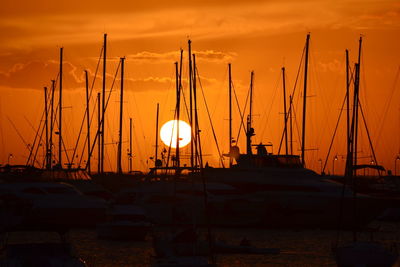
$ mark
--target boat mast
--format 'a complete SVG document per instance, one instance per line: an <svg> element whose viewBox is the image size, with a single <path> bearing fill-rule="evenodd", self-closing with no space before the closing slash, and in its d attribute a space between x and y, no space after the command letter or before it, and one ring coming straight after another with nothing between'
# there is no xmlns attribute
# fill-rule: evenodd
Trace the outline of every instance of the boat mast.
<svg viewBox="0 0 400 267"><path fill-rule="evenodd" d="M91 158L90 151L90 126L89 101L89 85L88 76L88 72L89 71L85 70L85 74L86 100L86 105L87 113L86 111L87 119L86 117L87 123L87 144L88 150L87 167L88 173L91 174L91 170L90 159Z"/></svg>
<svg viewBox="0 0 400 267"><path fill-rule="evenodd" d="M131 173L133 171L132 166L132 156L133 158L132 149L132 126L133 128L132 118L130 118L130 125L129 130L130 128L129 147L128 159L129 161L129 173Z"/></svg>
<svg viewBox="0 0 400 267"><path fill-rule="evenodd" d="M305 52L305 56L304 75L304 81L303 110L303 114L302 133L302 144L301 142L302 148L302 156L301 154L302 161L302 165L305 166L305 142L306 116L306 108L307 88L307 80L308 62L309 44L310 34L307 34Z"/></svg>
<svg viewBox="0 0 400 267"><path fill-rule="evenodd" d="M287 156L288 154L288 143L287 126L287 116L286 99L286 83L285 78L286 80L285 71L285 67L282 67L282 71L283 87L283 95L284 113L284 126L285 144L285 150Z"/></svg>
<svg viewBox="0 0 400 267"><path fill-rule="evenodd" d="M59 74L60 75L59 82L59 91L60 89L59 98L59 127L58 131L59 137L59 142L58 146L59 150L59 167L62 168L62 75L63 77L62 73L63 53L63 47L61 47L60 50L60 64L59 69L60 67Z"/></svg>
<svg viewBox="0 0 400 267"><path fill-rule="evenodd" d="M155 140L155 164L154 166L156 170L158 167L157 163L158 159L158 144L159 128L159 103L157 103L156 119L156 123Z"/></svg>
<svg viewBox="0 0 400 267"><path fill-rule="evenodd" d="M50 145L49 151L50 165L50 169L52 169L52 164L53 146L53 132L54 124L53 126L54 120L54 103L55 85L55 80L51 80L52 84L51 100L50 121L50 136L49 147Z"/></svg>
<svg viewBox="0 0 400 267"><path fill-rule="evenodd" d="M192 141L190 143L191 154L190 159L192 169L194 166L194 148L195 136L193 133L194 126L193 117L193 96L192 77L192 64L191 45L191 41L189 38L188 43L188 50L189 70L189 102L190 110L189 114L190 118L189 118L191 130L191 137Z"/></svg>
<svg viewBox="0 0 400 267"><path fill-rule="evenodd" d="M247 118L247 129L246 134L247 140L246 145L247 143L247 155L251 155L252 154L251 145L251 137L254 136L254 130L252 127L252 113L253 95L253 83L254 71L251 71L250 88L249 113L248 117Z"/></svg>
<svg viewBox="0 0 400 267"><path fill-rule="evenodd" d="M346 110L347 122L347 153L346 166L345 175L349 177L351 177L353 173L352 168L353 163L352 160L353 159L352 154L352 134L350 126L350 86L349 67L350 69L349 62L349 52L346 48L345 52L346 54L346 106L347 112Z"/></svg>
<svg viewBox="0 0 400 267"><path fill-rule="evenodd" d="M290 134L290 155L293 155L293 134L292 117L293 100L293 95L289 95L290 104L289 111L289 118Z"/></svg>
<svg viewBox="0 0 400 267"><path fill-rule="evenodd" d="M229 74L229 167L232 167L232 159L231 155L232 145L232 99L231 101L232 94L231 96L232 90L232 86L231 67L231 63L228 64Z"/></svg>
<svg viewBox="0 0 400 267"><path fill-rule="evenodd" d="M97 94L97 98L98 116L98 132L97 136L98 136L102 133L100 133L101 129L101 109L100 102L101 94L99 93ZM101 173L101 139L97 140L98 148L98 173Z"/></svg>
<svg viewBox="0 0 400 267"><path fill-rule="evenodd" d="M355 66L355 79L354 83L355 97L354 101L355 117L354 135L353 137L354 147L353 151L354 155L353 164L355 167L357 164L357 156L358 136L358 121L359 113L358 115L359 105L359 93L360 73L361 53L362 41L362 37L360 37L359 40L359 46L358 61ZM356 177L356 170L354 167L354 174Z"/></svg>
<svg viewBox="0 0 400 267"><path fill-rule="evenodd" d="M45 149L46 153L45 158L45 168L48 169L49 169L50 164L49 151L49 146L48 127L48 113L47 92L47 87L44 87L44 97L45 115Z"/></svg>
<svg viewBox="0 0 400 267"><path fill-rule="evenodd" d="M200 132L198 120L197 99L197 90L196 75L197 77L196 68L196 58L194 53L193 56L193 88L194 102L195 130L195 167L199 166L200 169L204 168L203 167L202 152L201 147L200 136Z"/></svg>
<svg viewBox="0 0 400 267"><path fill-rule="evenodd" d="M107 39L107 34L104 34L103 55L103 73L102 94L102 113L101 128L101 132L100 130L101 138L100 159L100 172L103 173L104 171L104 150L105 146L104 140L105 120L105 107L106 79L106 59Z"/></svg>
<svg viewBox="0 0 400 267"><path fill-rule="evenodd" d="M175 62L176 80L176 118L177 125L174 127L177 127L176 146L176 174L178 174L180 165L179 156L179 125L180 107L179 109L180 103L179 105L180 100L179 95L180 95L179 76L180 76L178 68L178 62ZM172 135L173 137L173 132Z"/></svg>
<svg viewBox="0 0 400 267"><path fill-rule="evenodd" d="M182 69L183 63L182 65L183 57L183 49L181 49L180 52L180 63L178 76L177 93L177 131L176 150L177 172L177 174L180 174L180 155L179 151L180 147L180 101L182 85Z"/></svg>
<svg viewBox="0 0 400 267"><path fill-rule="evenodd" d="M117 165L117 172L120 174L122 174L122 138L123 132L122 134L123 120L123 99L124 79L124 64L125 58L123 57L124 58L120 58L121 62L121 80L120 99L120 110L119 129L119 139L118 146Z"/></svg>

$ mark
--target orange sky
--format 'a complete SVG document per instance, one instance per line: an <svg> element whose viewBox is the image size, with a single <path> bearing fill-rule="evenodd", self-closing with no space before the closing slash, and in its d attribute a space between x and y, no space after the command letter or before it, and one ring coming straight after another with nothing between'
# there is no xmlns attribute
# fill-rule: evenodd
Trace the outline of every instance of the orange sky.
<svg viewBox="0 0 400 267"><path fill-rule="evenodd" d="M5 0L0 11L0 116L0 163L7 163L9 154L13 154L11 164L25 163L29 151L23 143L32 144L43 110L43 86L50 86L50 80L57 76L59 48L64 46L64 137L68 151L74 147L82 118L85 100L84 81L84 70L89 69L91 82L100 52L104 33L108 33L108 73L107 88L111 87L112 80L120 57L126 56L124 155L123 169L127 169L126 155L129 117L134 120L134 169L145 170L153 164L149 159L154 153L154 133L156 104L160 103L160 124L172 118L175 98L174 62L179 60L179 49L184 48L184 75L187 75L187 39L192 39L204 91L222 151L227 153L228 83L227 63L231 62L234 87L242 106L247 93L251 70L255 71L254 125L256 134L253 142L273 142L273 152L277 152L283 124L280 67L286 66L288 90L292 91L307 33L311 33L307 142L306 166L320 172L319 158L325 160L327 150L339 113L345 90L345 49L349 49L352 66L357 58L358 37L363 34L363 47L361 85L361 99L378 160L388 169L394 169L394 159L400 152L400 96L397 73L400 65L400 2L394 1L345 0L341 1L277 1L208 1L111 1L17 1ZM115 85L107 115L106 132L107 154L106 169L115 170L119 88ZM205 160L216 166L217 156L203 101L199 106ZM345 125L343 120L331 152L340 156L334 172L342 172L343 161L341 157L345 152ZM369 162L371 154L363 131L360 152L363 161ZM96 80L93 95L101 90L101 78ZM235 136L239 123L238 112L234 113ZM297 121L300 126L301 111L298 103ZM327 171L332 171L332 156L328 161ZM245 150L242 133L240 141L241 151ZM296 133L294 142L298 153L298 138Z"/></svg>

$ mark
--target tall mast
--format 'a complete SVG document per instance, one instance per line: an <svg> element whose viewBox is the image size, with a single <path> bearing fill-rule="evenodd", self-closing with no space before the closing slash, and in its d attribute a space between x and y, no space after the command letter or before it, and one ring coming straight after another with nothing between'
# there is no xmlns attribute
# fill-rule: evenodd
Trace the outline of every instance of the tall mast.
<svg viewBox="0 0 400 267"><path fill-rule="evenodd" d="M201 151L200 134L198 119L197 100L197 96L196 69L196 58L194 53L193 55L193 85L194 105L194 115L195 119L194 123L195 127L195 135L194 133L195 139L195 167L199 166L201 170L203 168L202 155Z"/></svg>
<svg viewBox="0 0 400 267"><path fill-rule="evenodd" d="M188 50L189 70L189 102L190 110L189 114L190 118L189 118L191 130L191 137L192 141L190 143L191 154L190 159L192 169L194 166L194 144L195 136L193 133L194 126L193 117L193 105L192 101L193 97L192 76L192 65L191 46L191 41L189 38L188 43Z"/></svg>
<svg viewBox="0 0 400 267"><path fill-rule="evenodd" d="M289 118L290 134L290 154L293 155L293 131L292 116L293 100L293 95L289 95L290 104L289 113Z"/></svg>
<svg viewBox="0 0 400 267"><path fill-rule="evenodd" d="M181 48L180 54L180 58L179 75L177 72L178 77L177 92L177 131L176 150L176 154L177 168L177 173L180 173L180 152L179 154L180 145L180 100L182 84L181 82L182 76L182 65L183 55L183 51ZM177 69L176 69L177 71L179 70Z"/></svg>
<svg viewBox="0 0 400 267"><path fill-rule="evenodd" d="M88 173L91 174L90 155L90 117L89 110L90 112L89 105L89 85L88 76L88 72L89 71L85 70L85 76L86 94L86 112L87 118L86 116L87 124L87 144L88 150L87 167Z"/></svg>
<svg viewBox="0 0 400 267"><path fill-rule="evenodd" d="M48 110L47 95L48 95L47 91L47 87L44 87L44 95L45 119L45 149L46 153L45 158L45 168L48 169L49 169L50 164L49 151L49 145L48 126Z"/></svg>
<svg viewBox="0 0 400 267"><path fill-rule="evenodd" d="M179 158L179 98L180 90L179 81L179 77L178 62L175 62L176 80L176 117L177 125L174 127L177 127L176 147L176 165L177 169L176 170L176 175L179 171L179 163L180 165Z"/></svg>
<svg viewBox="0 0 400 267"><path fill-rule="evenodd" d="M157 103L156 119L156 123L155 140L155 168L159 167L157 166L158 154L158 141L159 125L159 103Z"/></svg>
<svg viewBox="0 0 400 267"><path fill-rule="evenodd" d="M60 50L60 64L59 69L60 67L59 73L60 71L59 86L59 91L60 89L59 96L59 127L58 131L59 137L59 142L58 147L59 151L59 164L61 169L62 167L62 76L63 78L62 72L63 52L63 47L61 47Z"/></svg>
<svg viewBox="0 0 400 267"><path fill-rule="evenodd" d="M354 109L356 110L355 115L354 138L353 136L354 147L353 151L354 155L353 164L357 166L357 156L358 136L358 123L359 111L358 113L359 105L359 89L360 81L361 53L362 42L362 38L360 35L359 41L358 62L356 63L355 70L356 74L355 75L354 88L355 86L355 97L356 99L354 100L355 104ZM354 174L356 174L356 169L354 169Z"/></svg>
<svg viewBox="0 0 400 267"><path fill-rule="evenodd" d="M53 126L54 120L54 103L55 85L55 80L52 80L51 98L50 117L50 132L49 151L50 165L50 169L52 169L53 147L53 134L54 124Z"/></svg>
<svg viewBox="0 0 400 267"><path fill-rule="evenodd" d="M285 144L285 150L287 156L288 154L288 142L287 125L287 115L286 98L286 83L285 78L286 80L285 71L285 67L282 67L282 71L283 87L283 95L284 113L284 126Z"/></svg>
<svg viewBox="0 0 400 267"><path fill-rule="evenodd" d="M124 62L125 58L121 58L121 81L120 100L120 110L119 129L119 140L118 144L117 167L117 171L120 175L122 172L122 138L123 132L122 134L123 120L123 99L124 79Z"/></svg>
<svg viewBox="0 0 400 267"><path fill-rule="evenodd" d="M100 157L100 172L103 173L104 171L104 153L105 145L104 140L105 120L105 103L106 83L106 62L107 34L104 34L103 55L103 73L102 94L102 110L101 129L101 133L100 131L101 137L101 147L100 152L101 150Z"/></svg>
<svg viewBox="0 0 400 267"><path fill-rule="evenodd" d="M101 94L99 93L98 92L97 97L98 117L98 136L102 135L101 134L101 107L100 102ZM101 173L101 140L99 139L97 140L98 148L98 173Z"/></svg>
<svg viewBox="0 0 400 267"><path fill-rule="evenodd" d="M352 135L350 127L350 95L349 64L349 52L346 48L345 52L346 54L346 102L347 130L347 149L346 166L345 175L348 176L352 176L352 164L353 166L352 159L352 154L351 156L352 151L351 147L352 141L351 142Z"/></svg>
<svg viewBox="0 0 400 267"><path fill-rule="evenodd" d="M130 118L130 125L129 130L130 128L129 141L129 151L128 155L129 165L129 173L131 173L133 171L132 166L132 162L133 158L132 160L133 155L132 150L132 126L133 128L132 118Z"/></svg>
<svg viewBox="0 0 400 267"><path fill-rule="evenodd" d="M310 34L307 34L305 52L305 57L304 76L304 81L303 110L303 114L302 133L302 156L301 154L302 161L302 165L305 166L305 146L306 146L305 142L306 132L305 133L306 127L306 108L307 88L307 80L308 62L309 44Z"/></svg>
<svg viewBox="0 0 400 267"><path fill-rule="evenodd" d="M229 74L229 167L233 166L232 165L232 158L230 154L231 153L232 143L232 99L232 86L231 67L231 63L228 64Z"/></svg>
<svg viewBox="0 0 400 267"><path fill-rule="evenodd" d="M247 129L246 134L247 140L246 145L247 143L247 154L250 155L252 154L251 145L251 137L254 136L254 130L252 127L252 115L253 89L253 83L254 71L251 72L250 87L250 97L249 114L247 118Z"/></svg>

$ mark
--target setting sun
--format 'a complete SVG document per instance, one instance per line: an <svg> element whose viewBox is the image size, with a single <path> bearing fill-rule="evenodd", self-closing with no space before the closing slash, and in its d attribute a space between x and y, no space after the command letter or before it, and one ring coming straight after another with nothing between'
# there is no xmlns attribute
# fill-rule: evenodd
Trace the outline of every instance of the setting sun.
<svg viewBox="0 0 400 267"><path fill-rule="evenodd" d="M164 144L173 148L176 148L177 131L178 121L176 120L172 120L167 122L161 127L160 134L161 139ZM189 144L191 140L191 129L190 125L185 122L186 121L179 120L179 139L180 141L178 146L183 147Z"/></svg>

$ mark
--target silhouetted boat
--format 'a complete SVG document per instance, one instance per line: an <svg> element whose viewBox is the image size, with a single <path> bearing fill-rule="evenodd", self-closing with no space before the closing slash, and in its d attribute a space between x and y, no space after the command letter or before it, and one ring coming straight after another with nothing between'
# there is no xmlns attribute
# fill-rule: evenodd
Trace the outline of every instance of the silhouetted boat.
<svg viewBox="0 0 400 267"><path fill-rule="evenodd" d="M93 226L98 222L104 220L107 203L104 200L87 196L84 195L71 185L62 183L46 182L23 182L19 183L6 183L0 184L0 198L8 198L13 197L21 202L25 202L29 204L28 210L24 213L21 224L26 225L52 225L70 227L80 227Z"/></svg>
<svg viewBox="0 0 400 267"><path fill-rule="evenodd" d="M253 145L251 139L255 132L251 125L252 95L250 90L250 113L247 119L246 136L247 136L246 153L240 153L239 147L232 145L231 129L230 132L230 151L227 155L230 159L230 168L214 168L206 165L203 172L208 182L224 183L233 186L242 193L243 198L231 203L231 209L226 221L234 221L235 217L252 216L258 219L258 226L271 227L289 227L332 228L338 227L338 215L340 211L339 201L343 201L345 209L342 223L342 227L353 228L355 222L352 217L351 203L353 202L353 192L349 189L344 190L341 185L326 178L305 167L304 153L305 149L305 125L308 51L309 35L307 35L305 54L303 122L302 140L301 144L302 152L301 156L288 153L288 143L286 139L286 154L274 154L267 150L270 144L263 144ZM359 195L359 218L357 227L361 227L373 219L382 212L387 202L366 196ZM285 111L285 136L287 140L287 128L286 123L293 107L290 102L289 112ZM256 153L252 152L255 146Z"/></svg>

